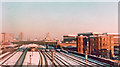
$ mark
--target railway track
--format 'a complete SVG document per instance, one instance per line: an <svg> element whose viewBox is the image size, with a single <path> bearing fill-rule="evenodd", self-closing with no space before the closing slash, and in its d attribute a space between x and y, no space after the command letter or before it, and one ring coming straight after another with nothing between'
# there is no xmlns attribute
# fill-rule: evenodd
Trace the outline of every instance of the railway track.
<svg viewBox="0 0 120 67"><path fill-rule="evenodd" d="M48 67L48 63L47 58L45 54L39 50L40 58L39 64L38 67Z"/></svg>
<svg viewBox="0 0 120 67"><path fill-rule="evenodd" d="M54 63L53 63L54 64L54 67L62 67L66 64L63 63L63 61L60 62L60 60L57 59L57 58L54 59ZM49 54L49 52L41 52L40 55L43 54L44 58L46 58L47 61L49 59L50 60L49 62L51 62L52 63L52 55L51 54ZM48 67L48 64L44 66ZM42 62L43 62L43 58L42 58ZM50 66L52 67L52 64ZM47 58L49 58L47 59ZM41 57L42 57L42 56ZM47 62L48 63L48 62ZM62 63L61 62L62 62Z"/></svg>
<svg viewBox="0 0 120 67"><path fill-rule="evenodd" d="M62 66L66 66L66 67L85 66L87 65L88 67L92 67L94 65L94 66L99 66L96 64L95 63L92 63L88 61L87 64L86 63L85 60L81 59L81 58L77 58L77 57L69 56L69 55L66 55L62 53L59 53L57 52L55 53L55 58L54 58L54 66L56 66L56 67L61 66L62 67ZM42 52L42 53L44 57L46 57L50 59L50 61L52 62L52 53L51 52ZM73 63L76 63L76 65L74 64ZM79 65L77 65L78 63ZM71 60L71 61L68 60ZM71 62L71 61L73 61ZM72 63L73 62L73 63ZM47 66L46 67L47 67Z"/></svg>
<svg viewBox="0 0 120 67"><path fill-rule="evenodd" d="M20 51L16 51L11 53L7 54L9 55L4 55L6 56L2 58L0 62L0 66L15 66L13 65L8 65L6 64L9 59L13 59L11 58L15 55Z"/></svg>
<svg viewBox="0 0 120 67"><path fill-rule="evenodd" d="M42 67L42 63L43 63L42 59L44 58L40 57L42 56L40 51L38 51L40 55L40 56L38 67Z"/></svg>
<svg viewBox="0 0 120 67"><path fill-rule="evenodd" d="M55 52L54 63L53 62L54 66L55 67L65 67L63 66L68 67L72 67L81 66L94 67L92 66L97 67L98 67L101 66L99 67L104 66L90 61L86 61L88 62L86 63L84 58L79 57L71 55L72 54L68 54L61 52ZM40 51L39 49L38 53L39 52L37 55L38 56L40 56L37 65L38 63L38 67L52 67L52 52L46 51L44 50ZM24 52L19 55L17 52L19 51L17 51L12 53L9 57L4 60L5 61L0 62L1 64L1 65L5 63L7 60L11 58L12 60L11 56L12 57L13 55L18 56L14 54L16 54L16 53L20 56L16 57L20 59L15 60L15 64L14 67L22 67L22 65L24 61L27 51L27 49L26 49L23 51ZM36 54L32 56L36 57L34 56L36 56Z"/></svg>
<svg viewBox="0 0 120 67"><path fill-rule="evenodd" d="M1 55L0 56L0 61L5 58L9 55L13 53L14 52L7 52Z"/></svg>
<svg viewBox="0 0 120 67"><path fill-rule="evenodd" d="M62 67L60 63L59 64L58 60L54 59L54 63L53 63L55 67ZM45 53L46 55L51 61L52 63L52 56L50 56L46 51Z"/></svg>
<svg viewBox="0 0 120 67"><path fill-rule="evenodd" d="M6 59L3 60L0 62L0 66L4 66L3 64L5 63L7 60L10 59L12 56L15 55L17 52L13 52L11 55L6 58ZM6 66L6 65L5 66Z"/></svg>
<svg viewBox="0 0 120 67"><path fill-rule="evenodd" d="M66 66L67 67L72 67L70 65L72 64L70 64L59 57L55 55L55 59L54 59L59 65L57 66L62 66L62 67ZM47 52L48 55L52 57L51 53L49 52Z"/></svg>
<svg viewBox="0 0 120 67"><path fill-rule="evenodd" d="M66 63L67 61L70 65L68 66L73 66L71 67L78 66L82 66L86 65L82 63L69 58L57 53L56 52L56 56L58 56L64 59L64 62L66 59Z"/></svg>
<svg viewBox="0 0 120 67"><path fill-rule="evenodd" d="M58 63L63 63L62 66L71 67L72 67L72 65L60 57L55 54L56 61L57 60L61 61ZM47 54L51 55L51 51L50 53Z"/></svg>
<svg viewBox="0 0 120 67"><path fill-rule="evenodd" d="M62 56L67 57L67 58L72 60L75 61L82 62L80 63L86 64L84 59L80 58L70 55L64 53L60 53ZM87 66L103 66L89 61L87 61Z"/></svg>
<svg viewBox="0 0 120 67"><path fill-rule="evenodd" d="M57 53L58 55L62 55L63 57L75 62L79 64L78 66L86 66L86 62L84 60L80 59L81 60L75 59L72 57L61 54ZM91 66L91 65L87 63L87 66Z"/></svg>
<svg viewBox="0 0 120 67"><path fill-rule="evenodd" d="M25 50L20 57L14 66L15 67L22 67L22 65L24 61L27 51L27 49L25 49Z"/></svg>
<svg viewBox="0 0 120 67"><path fill-rule="evenodd" d="M102 66L88 61L87 60L87 65L84 59L79 58L71 56L66 54L65 56L65 54L56 52L56 54L55 54L57 59L59 59L60 60L61 59L61 61L67 62L68 64L68 61L66 61L63 59L62 58L63 57L69 60L70 60L75 63L79 64L79 66L86 66L86 65L90 67L95 66ZM71 65L71 62L69 62L69 67L72 66L78 66L76 65ZM50 54L52 53L47 53ZM60 57L60 55L61 55L61 56ZM65 65L66 65L66 64L65 63Z"/></svg>
<svg viewBox="0 0 120 67"><path fill-rule="evenodd" d="M99 62L95 60L93 61L89 59L87 61L89 62L86 62L92 65L90 66L101 66L99 67L104 66L111 66L105 63L100 64L102 63L100 62L99 64ZM82 59L81 60L85 61L85 58L83 57L73 56L73 54L71 55L72 54L68 54L62 53L63 55L68 56L68 55L74 58L76 59L74 60L78 59Z"/></svg>
<svg viewBox="0 0 120 67"><path fill-rule="evenodd" d="M42 67L48 67L48 63L47 58L43 52L42 52L44 60L45 60L45 65L42 65Z"/></svg>

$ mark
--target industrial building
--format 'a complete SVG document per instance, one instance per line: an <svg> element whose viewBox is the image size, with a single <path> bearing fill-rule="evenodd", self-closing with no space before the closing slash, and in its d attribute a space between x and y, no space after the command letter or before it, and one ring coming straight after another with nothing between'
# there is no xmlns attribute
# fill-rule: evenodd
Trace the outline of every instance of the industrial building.
<svg viewBox="0 0 120 67"><path fill-rule="evenodd" d="M63 38L63 43L76 43L76 35L64 35Z"/></svg>

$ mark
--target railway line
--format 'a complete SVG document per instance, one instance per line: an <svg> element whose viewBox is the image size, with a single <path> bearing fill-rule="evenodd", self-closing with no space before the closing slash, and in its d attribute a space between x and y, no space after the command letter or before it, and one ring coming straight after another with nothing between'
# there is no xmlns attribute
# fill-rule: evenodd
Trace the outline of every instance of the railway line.
<svg viewBox="0 0 120 67"><path fill-rule="evenodd" d="M111 65L105 63L102 63L103 62L97 61L97 60L87 59L87 61L89 61L90 62L90 64L95 64L94 66L111 66ZM78 56L70 53L70 56L75 57L75 59L74 60L77 60L77 59L83 59L83 61L85 61L85 58L81 56ZM62 53L67 56L68 54ZM96 64L97 64L97 65Z"/></svg>
<svg viewBox="0 0 120 67"><path fill-rule="evenodd" d="M85 66L85 62L81 62L77 60L77 61L72 58L71 58L67 56L66 57L61 54L57 52L56 51L55 56L54 62L55 66L65 66L69 67L80 66ZM50 59L51 59L52 62L52 53L50 52L41 52L43 53ZM89 64L86 65L90 66L90 62ZM91 66L92 66L92 65L91 64Z"/></svg>
<svg viewBox="0 0 120 67"><path fill-rule="evenodd" d="M85 60L79 58L69 55L66 54L66 55L63 53L57 53L55 54L61 55L65 58L69 59L70 60L80 64L84 66L85 65L87 64L87 66L92 66L92 65L96 66L96 64L92 63L91 63L87 61L87 62L86 64Z"/></svg>
<svg viewBox="0 0 120 67"><path fill-rule="evenodd" d="M60 63L60 66L67 66L68 67L69 65L69 63L68 63L62 59L55 55L55 60L56 60L59 65ZM51 56L51 52L47 53Z"/></svg>
<svg viewBox="0 0 120 67"><path fill-rule="evenodd" d="M52 55L51 57L48 53L44 52L46 56L47 56L51 63L52 64ZM57 60L53 60L55 61L53 64L56 66L60 65L59 64L58 65Z"/></svg>
<svg viewBox="0 0 120 67"><path fill-rule="evenodd" d="M27 49L25 49L25 50L19 58L14 67L21 67L25 58L27 51Z"/></svg>
<svg viewBox="0 0 120 67"><path fill-rule="evenodd" d="M54 57L54 61L52 64L52 54L51 50L47 49L38 49L38 51L33 51L35 52L29 51L26 49L20 50L19 48L19 50L14 52L10 54L11 53L2 54L4 55L0 56L1 58L4 57L0 62L0 65L3 66L9 66L14 65L11 67L28 67L30 65L34 65L34 67L52 67L54 64L54 67L65 67L63 66L68 67L75 67L84 66L93 67L93 66L95 67L108 66L106 63L105 65L98 63L96 60L96 63L91 61L90 60L89 58L86 62L85 59L86 58L78 57L75 55L59 51L54 50L55 52ZM3 56L7 56L5 57Z"/></svg>
<svg viewBox="0 0 120 67"><path fill-rule="evenodd" d="M0 61L5 58L5 57L11 53L12 52L7 52L1 55L0 56Z"/></svg>
<svg viewBox="0 0 120 67"><path fill-rule="evenodd" d="M13 52L13 53L9 55L5 58L1 59L0 63L0 67L1 66L5 64L6 66L5 62L12 57L12 56L16 54L18 52Z"/></svg>
<svg viewBox="0 0 120 67"><path fill-rule="evenodd" d="M96 64L98 63L94 63L90 61L85 62L85 59L81 58L71 55L64 53L60 52L59 54L59 52L55 52L55 56L54 61L55 66L65 66L69 67L80 66L87 66L92 67L93 66L97 67L100 66L105 66L103 65L98 64L100 63ZM48 60L52 62L52 53L50 52L41 52L44 53L45 56L46 54L46 58L47 57L51 60Z"/></svg>
<svg viewBox="0 0 120 67"><path fill-rule="evenodd" d="M0 62L0 66L8 66L15 67L16 63L20 57L20 56L24 56L22 54L24 53L20 51L14 51L16 52L8 53L7 56L6 54L4 58L4 55Z"/></svg>

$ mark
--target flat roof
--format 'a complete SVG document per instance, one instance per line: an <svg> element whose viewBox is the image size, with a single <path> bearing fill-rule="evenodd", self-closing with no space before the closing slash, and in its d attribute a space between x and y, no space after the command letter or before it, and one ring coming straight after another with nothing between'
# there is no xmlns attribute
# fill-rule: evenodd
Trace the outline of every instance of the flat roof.
<svg viewBox="0 0 120 67"><path fill-rule="evenodd" d="M77 35L63 35L66 36L74 36L75 37Z"/></svg>
<svg viewBox="0 0 120 67"><path fill-rule="evenodd" d="M99 36L93 35L89 36L92 37L97 37Z"/></svg>
<svg viewBox="0 0 120 67"><path fill-rule="evenodd" d="M83 32L81 33L77 33L80 34L103 34L99 32Z"/></svg>
<svg viewBox="0 0 120 67"><path fill-rule="evenodd" d="M104 33L102 34L114 35L120 35L120 33Z"/></svg>

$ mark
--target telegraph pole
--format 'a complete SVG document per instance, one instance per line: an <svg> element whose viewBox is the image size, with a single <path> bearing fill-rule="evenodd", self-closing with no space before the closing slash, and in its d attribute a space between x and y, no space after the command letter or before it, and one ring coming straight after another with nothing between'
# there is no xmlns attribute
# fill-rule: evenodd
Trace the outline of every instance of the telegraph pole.
<svg viewBox="0 0 120 67"><path fill-rule="evenodd" d="M56 40L56 48L55 46L56 50L59 43L59 40Z"/></svg>
<svg viewBox="0 0 120 67"><path fill-rule="evenodd" d="M54 67L54 57L55 51L53 49L52 54L52 67Z"/></svg>
<svg viewBox="0 0 120 67"><path fill-rule="evenodd" d="M30 63L28 64L31 64L31 54L30 57Z"/></svg>
<svg viewBox="0 0 120 67"><path fill-rule="evenodd" d="M87 67L87 60L88 56L87 55L87 51L85 51L85 57L86 67Z"/></svg>

